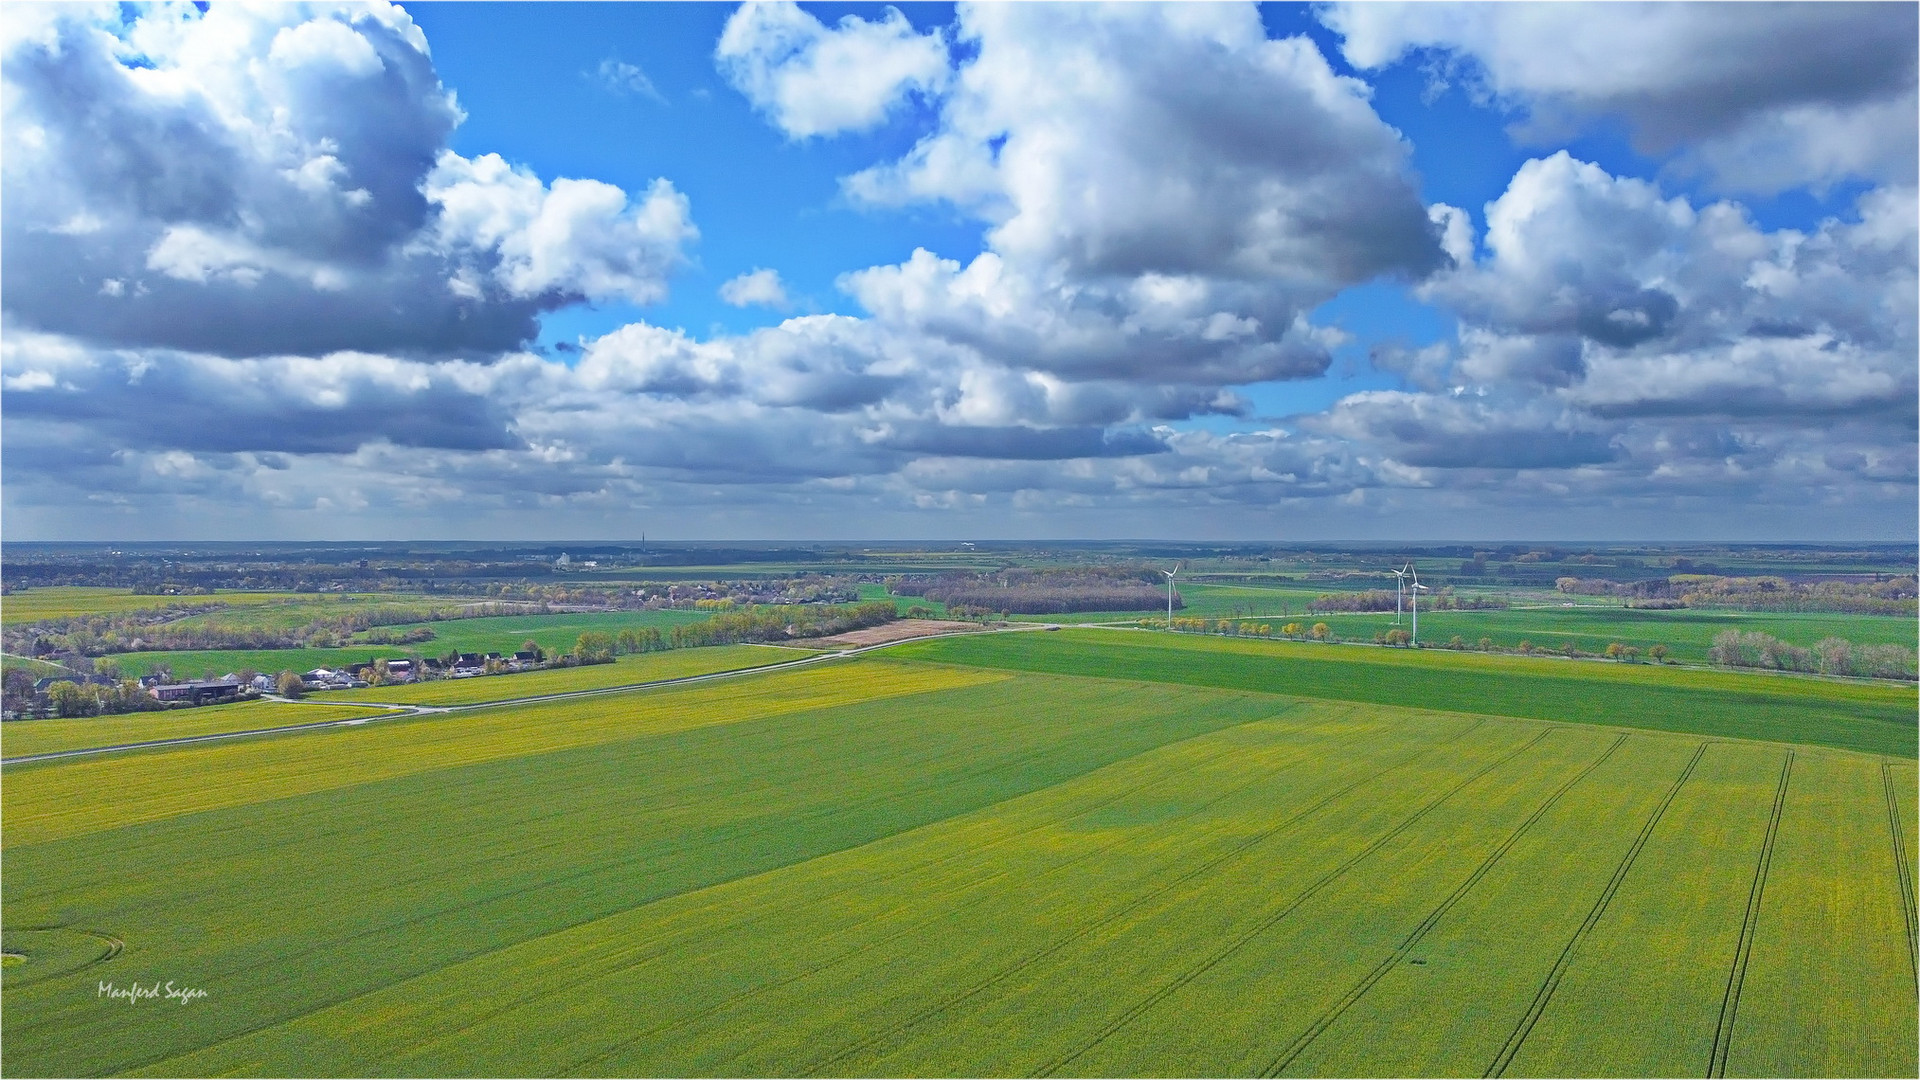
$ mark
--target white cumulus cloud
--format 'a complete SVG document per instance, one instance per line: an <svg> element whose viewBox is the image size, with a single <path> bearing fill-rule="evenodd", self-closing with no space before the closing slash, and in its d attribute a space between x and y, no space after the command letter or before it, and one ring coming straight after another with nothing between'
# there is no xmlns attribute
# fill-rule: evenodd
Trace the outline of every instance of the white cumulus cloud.
<svg viewBox="0 0 1920 1080"><path fill-rule="evenodd" d="M778 309L788 307L790 302L777 270L763 268L757 268L730 279L721 285L719 294L724 302L736 307L762 306Z"/></svg>
<svg viewBox="0 0 1920 1080"><path fill-rule="evenodd" d="M888 8L879 20L869 21L849 14L831 29L789 0L745 3L729 18L714 57L730 83L792 139L872 128L910 93L935 94L945 85L949 75L947 48L940 30L918 35L898 9Z"/></svg>
<svg viewBox="0 0 1920 1080"><path fill-rule="evenodd" d="M633 201L617 186L593 180L561 178L546 186L528 169L511 167L498 155L488 154L469 160L447 150L421 188L440 211L434 237L449 249L498 256L490 275L513 296L523 298L557 294L595 299L622 298L644 304L664 297L667 275L683 260L683 247L699 235L691 220L688 200L665 179L656 180L641 199Z"/></svg>
<svg viewBox="0 0 1920 1080"><path fill-rule="evenodd" d="M463 115L433 67L424 35L402 8L374 3L131 7L54 5L13 26L4 39L0 188L7 210L1 225L0 303L10 324L131 348L173 348L234 356L352 350L466 356L516 347L534 336L539 313L581 299L659 300L695 235L687 200L664 179L635 194L591 179L543 180L487 154L467 161L446 148Z"/></svg>
<svg viewBox="0 0 1920 1080"><path fill-rule="evenodd" d="M844 286L878 317L971 345L1004 362L1027 364L1072 377L1230 383L1318 375L1328 363L1323 336L1303 324L1303 313L1347 286L1385 275L1419 278L1447 261L1438 234L1407 173L1407 144L1372 111L1365 85L1336 75L1309 39L1268 40L1256 8L1236 5L1010 5L963 6L958 39L973 49L941 107L939 126L903 157L846 178L849 196L877 206L940 199L987 222L989 251L965 266L923 250L905 263L847 274Z"/></svg>
<svg viewBox="0 0 1920 1080"><path fill-rule="evenodd" d="M1418 49L1440 50L1471 62L1462 75L1472 89L1529 113L1521 133L1553 139L1596 117L1624 117L1643 150L1678 153L1683 167L1709 170L1725 188L1769 193L1800 185L1826 185L1852 176L1906 184L1914 179L1916 151L1916 57L1920 23L1913 4L1847 3L1331 3L1320 17L1343 38L1343 53L1357 68L1379 69Z"/></svg>

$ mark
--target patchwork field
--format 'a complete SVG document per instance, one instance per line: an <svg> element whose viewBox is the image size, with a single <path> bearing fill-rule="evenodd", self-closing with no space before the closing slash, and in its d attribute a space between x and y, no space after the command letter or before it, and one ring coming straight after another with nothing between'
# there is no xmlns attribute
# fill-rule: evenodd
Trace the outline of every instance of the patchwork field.
<svg viewBox="0 0 1920 1080"><path fill-rule="evenodd" d="M957 638L900 647L921 660L877 656L702 685L387 723L331 732L8 768L4 792L4 947L28 957L1 975L9 1075L1686 1075L1913 1075L1917 1067L1912 840L1920 834L1911 733L1869 754L1813 744L1895 727L1867 686L1730 676L1757 696L1702 714L1736 685L1587 677L1580 664L1550 678L1463 669L1482 709L1336 699L1332 689L1435 696L1447 670L1293 659L1284 645L1259 654L1066 631ZM190 1003L103 998L100 986L167 984L207 991ZM1652 701L1621 716L1665 731L1596 722L1582 701L1620 708L1619 686ZM1772 743L1716 729L1758 709Z"/></svg>

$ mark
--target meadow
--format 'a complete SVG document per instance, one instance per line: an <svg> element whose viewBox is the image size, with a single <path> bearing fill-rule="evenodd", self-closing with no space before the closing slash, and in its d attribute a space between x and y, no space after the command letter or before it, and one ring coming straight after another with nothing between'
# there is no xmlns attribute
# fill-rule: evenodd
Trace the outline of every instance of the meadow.
<svg viewBox="0 0 1920 1080"><path fill-rule="evenodd" d="M548 669L506 675L440 680L413 684L314 693L312 701L351 700L442 706L472 704L545 694L609 688L638 683L762 667L814 655L812 650L745 644L686 649L622 656L609 663L570 668Z"/></svg>
<svg viewBox="0 0 1920 1080"><path fill-rule="evenodd" d="M1090 632L981 635L730 681L382 723L290 739L261 739L8 767L4 792L4 948L28 957L0 975L10 1075L1681 1075L1913 1075L1917 1039L1911 842L1920 831L1912 748L1874 754L1817 745L1847 731L1817 706L1875 714L1883 687L1592 664L1459 670L1522 686L1505 697L1468 678L1484 709L1340 699L1332 691L1389 685L1430 698L1453 662L1499 659L1404 653L1369 667L1324 657L1365 650ZM1679 711L1666 732L1597 722L1580 702L1627 687ZM189 1004L104 999L98 985L167 982L208 992ZM1776 742L1709 730L1742 711L1770 713Z"/></svg>
<svg viewBox="0 0 1920 1080"><path fill-rule="evenodd" d="M9 654L0 654L0 670L12 671L17 669L27 671L34 679L70 674L63 665L37 659Z"/></svg>

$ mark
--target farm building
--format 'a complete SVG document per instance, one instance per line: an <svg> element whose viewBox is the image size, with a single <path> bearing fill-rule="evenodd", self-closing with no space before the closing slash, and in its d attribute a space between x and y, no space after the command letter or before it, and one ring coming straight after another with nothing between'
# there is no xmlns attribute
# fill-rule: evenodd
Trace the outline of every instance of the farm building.
<svg viewBox="0 0 1920 1080"><path fill-rule="evenodd" d="M242 685L237 678L230 677L216 680L200 680L154 686L148 692L160 702L184 702L196 705L204 705L230 700L239 696Z"/></svg>

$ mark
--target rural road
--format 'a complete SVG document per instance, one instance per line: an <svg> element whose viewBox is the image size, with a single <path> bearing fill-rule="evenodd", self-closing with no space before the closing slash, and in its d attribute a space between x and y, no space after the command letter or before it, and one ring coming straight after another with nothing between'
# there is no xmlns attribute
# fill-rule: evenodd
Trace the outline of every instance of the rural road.
<svg viewBox="0 0 1920 1080"><path fill-rule="evenodd" d="M434 706L332 699L324 702L304 702L269 696L271 700L295 705L360 706L392 709L396 711L379 715L137 742L29 755L0 759L1 766L206 742L360 726L385 721L617 693L719 680L789 669L851 657L915 641L948 635L925 635L807 656L762 666L580 690L556 692L449 706ZM989 633L1024 632L1058 628L1050 624L1017 624L983 631Z"/></svg>

